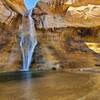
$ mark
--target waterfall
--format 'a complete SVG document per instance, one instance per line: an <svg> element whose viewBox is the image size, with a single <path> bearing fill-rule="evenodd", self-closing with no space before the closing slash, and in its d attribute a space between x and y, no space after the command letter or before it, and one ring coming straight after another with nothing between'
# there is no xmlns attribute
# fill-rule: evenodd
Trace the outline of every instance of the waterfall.
<svg viewBox="0 0 100 100"><path fill-rule="evenodd" d="M31 16L32 15L32 11L33 10L29 11L27 16L23 16L22 20L22 24L20 28L21 28L20 44L20 46L21 52L23 64L22 65L22 71L28 71L32 60L32 56L34 52L34 50L37 44L36 32L35 31L34 22Z"/></svg>

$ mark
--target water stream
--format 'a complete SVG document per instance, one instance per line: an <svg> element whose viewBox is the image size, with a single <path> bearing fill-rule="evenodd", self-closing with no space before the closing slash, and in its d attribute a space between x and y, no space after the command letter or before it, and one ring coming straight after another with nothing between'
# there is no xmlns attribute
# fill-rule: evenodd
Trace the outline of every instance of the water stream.
<svg viewBox="0 0 100 100"><path fill-rule="evenodd" d="M34 52L34 50L37 44L36 32L35 31L34 22L31 16L32 15L32 11L33 10L29 11L27 15L23 16L22 20L22 24L20 28L21 28L20 44L21 51L23 64L22 65L22 71L28 71L32 60L32 56Z"/></svg>

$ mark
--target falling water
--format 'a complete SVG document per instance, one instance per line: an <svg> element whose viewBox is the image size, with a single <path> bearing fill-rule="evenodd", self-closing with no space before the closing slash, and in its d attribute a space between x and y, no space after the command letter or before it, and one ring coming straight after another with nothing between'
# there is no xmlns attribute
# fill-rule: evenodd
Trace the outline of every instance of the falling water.
<svg viewBox="0 0 100 100"><path fill-rule="evenodd" d="M23 16L22 21L21 32L20 41L20 45L22 57L23 63L22 67L22 71L28 71L32 60L32 56L34 52L34 50L37 44L37 40L36 36L35 32L36 33L35 31L34 22L31 16L32 12L32 9L27 16Z"/></svg>

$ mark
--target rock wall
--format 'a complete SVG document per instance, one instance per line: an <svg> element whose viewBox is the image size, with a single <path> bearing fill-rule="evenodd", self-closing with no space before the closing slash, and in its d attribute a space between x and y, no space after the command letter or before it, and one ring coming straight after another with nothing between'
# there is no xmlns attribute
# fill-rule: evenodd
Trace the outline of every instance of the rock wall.
<svg viewBox="0 0 100 100"><path fill-rule="evenodd" d="M22 15L27 11L22 1L23 0L0 0L0 10L1 8L0 13L0 23L3 24L7 24L8 27L9 25L14 24L11 22L13 22L17 19L18 20L19 15ZM17 21L16 25L18 23Z"/></svg>
<svg viewBox="0 0 100 100"><path fill-rule="evenodd" d="M95 27L100 26L100 5L96 5L90 4L85 6L75 7L71 6L73 5L67 5L67 3L66 4L67 6L65 7L67 7L66 10L61 12L61 8L59 5L60 9L56 7L50 5L52 4L47 2L46 3L44 2L40 2L36 5L38 6L34 9L33 14L34 20L38 21L36 23L39 25L36 27L42 28L42 26L46 28L51 28L56 27L60 28L61 27L70 27L68 26L77 27ZM57 11L53 11L56 9L57 9ZM56 6L55 2L54 5Z"/></svg>
<svg viewBox="0 0 100 100"><path fill-rule="evenodd" d="M95 66L100 65L100 59L99 61L100 55L100 53L96 53L96 51L92 49L90 49L93 45L90 43L94 43L97 45L96 50L97 48L99 52L100 50L99 45L100 47L100 12L99 14L100 5L95 5L93 4L97 4L100 2L96 2L87 0L82 6L80 6L76 3L75 3L64 5L64 3L62 1L66 2L63 0L51 0L53 1L47 0L40 0L35 8L34 7L33 14L33 18L35 22L35 25L37 29L37 35L39 44L38 47L37 51L39 51L35 56L35 60L37 67L39 67L41 69L59 69L78 68L97 67ZM80 0L81 1L78 1L80 5L84 2ZM87 43L88 41L91 45L92 46L87 45L86 41ZM63 4L66 8L67 9L63 9ZM89 3L90 2L90 5L86 5ZM61 9L60 9L62 6L62 12Z"/></svg>
<svg viewBox="0 0 100 100"><path fill-rule="evenodd" d="M15 71L20 69L21 65L20 49L19 48L19 25L21 24L21 20L22 14L23 14L27 11L24 5L23 0L0 0L0 72L3 71Z"/></svg>
<svg viewBox="0 0 100 100"><path fill-rule="evenodd" d="M97 1L93 0L39 0L38 4L36 6L33 10L32 16L34 20L35 24L38 42L38 46L36 48L35 53L33 57L31 68L46 69L61 69L76 68L93 67L100 66L100 52L99 54L100 48L99 50L100 44L100 4L100 0ZM13 71L20 70L22 62L21 57L19 46L19 26L21 23L22 15L27 12L26 8L23 2L23 0L0 0L0 53L0 72L3 71ZM90 43L95 43L96 45L94 46ZM96 50L92 49L95 47Z"/></svg>

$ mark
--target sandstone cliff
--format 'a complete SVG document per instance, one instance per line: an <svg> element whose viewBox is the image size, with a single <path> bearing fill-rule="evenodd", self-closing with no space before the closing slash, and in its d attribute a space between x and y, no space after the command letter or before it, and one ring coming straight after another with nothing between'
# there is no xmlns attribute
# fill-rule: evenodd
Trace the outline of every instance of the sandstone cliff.
<svg viewBox="0 0 100 100"><path fill-rule="evenodd" d="M23 14L27 11L25 6L24 5L23 0L0 0L0 71L11 71L18 70L21 65L21 61L20 52L18 40L19 32L19 26L21 23L21 18Z"/></svg>
<svg viewBox="0 0 100 100"><path fill-rule="evenodd" d="M27 11L22 0L0 0L0 10L1 8L0 13L0 23L5 24L9 25L8 26L12 24L10 23L14 24L11 22L16 22L13 20L18 20L19 15L22 15Z"/></svg>
<svg viewBox="0 0 100 100"><path fill-rule="evenodd" d="M44 69L51 69L76 68L93 67L100 66L100 48L99 50L100 42L100 0L97 1L93 0L44 0L40 0L37 4L35 8L33 9L32 18L34 19L36 30L38 41L38 45L36 48L35 53L33 56L33 61L31 67L32 68L37 67L35 68ZM21 67L22 62L20 54L19 43L19 26L21 23L22 15L27 12L27 11L24 5L23 0L0 0L0 53L0 71L12 71L19 70ZM93 45L96 44L95 46Z"/></svg>
<svg viewBox="0 0 100 100"><path fill-rule="evenodd" d="M100 47L99 49L100 43L100 14L99 9L100 11L100 4L99 6L100 1L96 2L97 1L91 1L87 0L83 1L81 0L70 3L66 2L66 0L41 0L40 1L34 9L33 12L33 18L35 22L35 25L37 29L37 34L39 45L38 52L36 56L36 63L39 68L41 68L41 66L43 66L42 69L51 68L49 69L70 68L78 68L95 67L100 65L100 59L99 61L100 55ZM95 50L92 48L94 48L92 43L96 44Z"/></svg>
<svg viewBox="0 0 100 100"><path fill-rule="evenodd" d="M40 22L39 26L37 26L41 28L43 26L47 28L58 27L67 27L71 26L76 27L93 27L100 26L100 5L95 5L90 3L90 4L87 5L83 4L85 5L74 7L73 4L74 4L76 6L75 4L76 4L78 3L74 3L70 4L69 6L69 3L65 2L66 3L62 3L58 0L61 3L50 1L49 3L47 2L39 2L37 5L37 6L34 11L35 15L38 15L33 17L35 17L35 20L38 20L38 24ZM44 20L44 25L42 25L43 23ZM63 7L64 5L65 7L65 8ZM81 3L79 4L81 5ZM60 5L57 5L58 4Z"/></svg>

